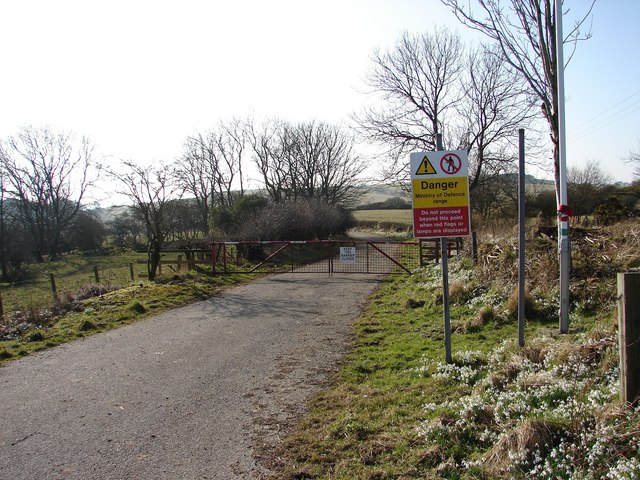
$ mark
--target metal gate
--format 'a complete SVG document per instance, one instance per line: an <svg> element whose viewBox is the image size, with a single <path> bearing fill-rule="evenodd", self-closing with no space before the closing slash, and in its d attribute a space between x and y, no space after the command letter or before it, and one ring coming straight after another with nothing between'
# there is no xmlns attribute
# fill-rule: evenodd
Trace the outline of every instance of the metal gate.
<svg viewBox="0 0 640 480"><path fill-rule="evenodd" d="M239 273L325 273L330 276L334 273L357 274L410 274L420 266L420 251L418 242L337 241L327 240L323 241L275 241L253 242L215 242L211 244L211 256L212 266L214 274Z"/></svg>

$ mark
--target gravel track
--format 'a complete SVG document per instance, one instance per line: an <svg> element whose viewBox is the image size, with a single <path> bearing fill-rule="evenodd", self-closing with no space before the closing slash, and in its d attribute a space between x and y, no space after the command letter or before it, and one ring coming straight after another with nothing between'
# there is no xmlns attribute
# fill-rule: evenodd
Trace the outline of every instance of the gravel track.
<svg viewBox="0 0 640 480"><path fill-rule="evenodd" d="M0 367L0 479L258 479L268 475L268 454L304 410L305 401L325 384L349 346L352 336L352 324L378 283L379 277L357 275L285 274L268 277L228 290L211 298L114 331L102 333Z"/></svg>

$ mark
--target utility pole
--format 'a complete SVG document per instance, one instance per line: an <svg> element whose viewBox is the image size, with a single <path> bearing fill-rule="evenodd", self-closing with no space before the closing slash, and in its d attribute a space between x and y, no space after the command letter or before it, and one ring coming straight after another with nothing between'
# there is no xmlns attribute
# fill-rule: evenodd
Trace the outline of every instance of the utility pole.
<svg viewBox="0 0 640 480"><path fill-rule="evenodd" d="M565 111L564 76L563 43L562 20L562 0L555 0L557 79L557 85L558 93L557 97L559 166L559 195L558 204L559 241L560 289L560 298L559 321L561 333L568 333L569 327L569 315L570 295L569 282L571 251L569 225L569 217L567 183Z"/></svg>

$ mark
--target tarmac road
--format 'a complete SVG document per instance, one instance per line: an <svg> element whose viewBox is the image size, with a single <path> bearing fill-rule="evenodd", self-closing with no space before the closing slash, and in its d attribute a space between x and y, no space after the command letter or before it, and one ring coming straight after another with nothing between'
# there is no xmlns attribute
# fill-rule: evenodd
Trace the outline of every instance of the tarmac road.
<svg viewBox="0 0 640 480"><path fill-rule="evenodd" d="M304 403L335 370L352 337L352 322L377 284L378 277L357 275L287 274L269 277L232 289L210 299L160 315L114 331L98 334L0 367L0 478L9 480L72 479L260 479L269 472L265 461L271 447L279 442L288 427L304 410Z"/></svg>

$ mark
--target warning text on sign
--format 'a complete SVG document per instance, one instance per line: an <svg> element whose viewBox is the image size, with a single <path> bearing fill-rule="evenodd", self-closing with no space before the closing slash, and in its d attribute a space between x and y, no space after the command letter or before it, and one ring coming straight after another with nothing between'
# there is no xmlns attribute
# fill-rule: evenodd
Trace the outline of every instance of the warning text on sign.
<svg viewBox="0 0 640 480"><path fill-rule="evenodd" d="M442 237L463 236L470 235L469 226L469 209L458 207L443 207L439 208L414 208L414 236L423 238L428 237Z"/></svg>
<svg viewBox="0 0 640 480"><path fill-rule="evenodd" d="M453 207L461 207L468 206L469 202L468 197L468 186L466 178L458 178L454 181L428 180L417 179L412 181L413 193L413 204L414 208Z"/></svg>

